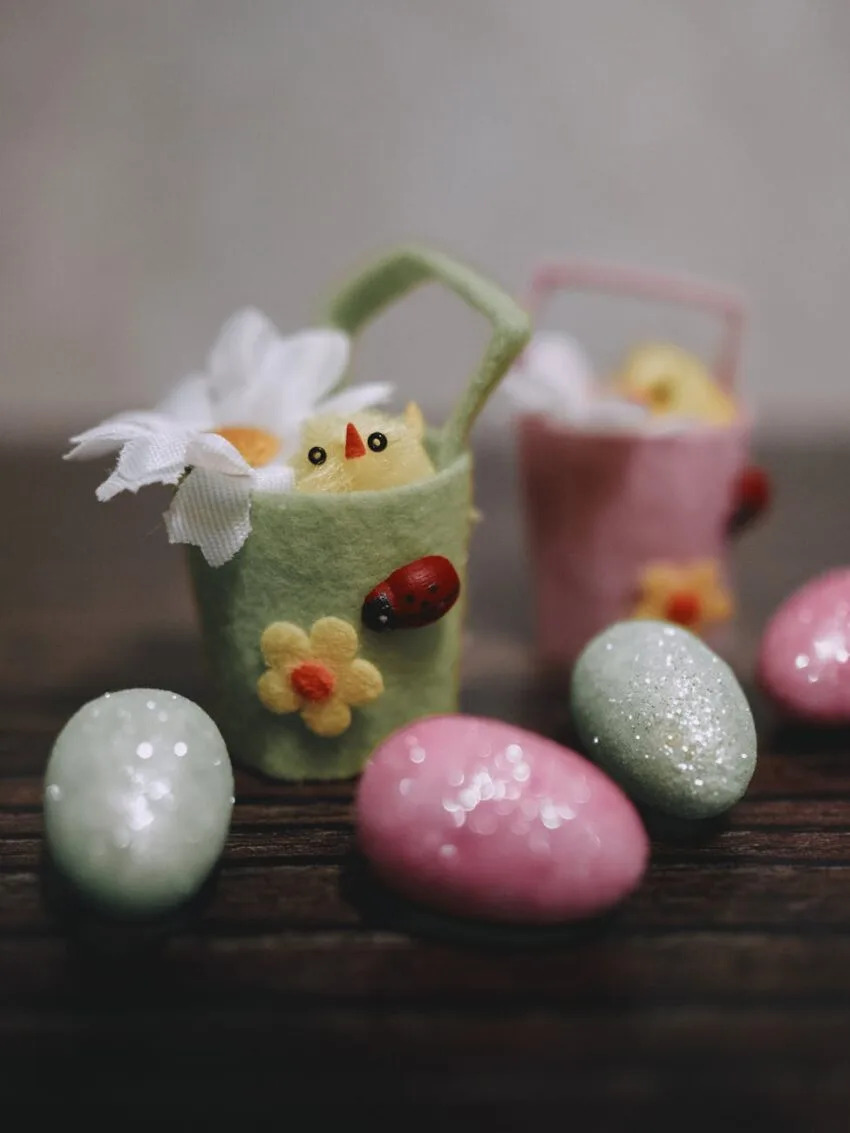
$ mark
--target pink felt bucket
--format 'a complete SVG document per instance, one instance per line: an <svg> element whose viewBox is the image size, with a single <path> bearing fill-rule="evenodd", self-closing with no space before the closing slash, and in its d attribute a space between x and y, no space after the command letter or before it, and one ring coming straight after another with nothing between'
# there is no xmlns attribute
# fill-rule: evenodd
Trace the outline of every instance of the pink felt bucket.
<svg viewBox="0 0 850 1133"><path fill-rule="evenodd" d="M523 415L518 422L519 466L534 581L538 654L545 663L570 666L589 639L612 623L631 616L635 610L645 570L661 564L687 569L691 563L715 562L721 584L731 592L728 564L729 539L765 507L763 474L748 465L751 428L744 413L731 427L695 427L679 432L648 434L583 431L541 415ZM723 387L735 390L744 314L738 301L722 292L685 281L624 269L582 264L545 266L535 275L529 307L535 316L554 290L592 289L697 306L721 316L725 330L720 358L713 369ZM701 629L704 639L722 651L731 644L730 622L726 619ZM755 472L760 478L759 499L746 499Z"/></svg>

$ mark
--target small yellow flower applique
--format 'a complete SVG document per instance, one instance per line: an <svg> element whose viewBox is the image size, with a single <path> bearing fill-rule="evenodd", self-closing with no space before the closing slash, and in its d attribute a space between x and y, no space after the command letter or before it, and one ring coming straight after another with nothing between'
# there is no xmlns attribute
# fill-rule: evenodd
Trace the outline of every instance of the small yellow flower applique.
<svg viewBox="0 0 850 1133"><path fill-rule="evenodd" d="M631 616L635 618L667 621L678 624L699 635L707 625L728 620L734 612L733 600L722 580L718 562L714 560L704 560L686 564L652 563L645 568L639 584L639 597Z"/></svg>
<svg viewBox="0 0 850 1133"><path fill-rule="evenodd" d="M356 656L359 646L358 633L350 623L335 617L324 617L315 622L309 635L293 622L274 622L264 630L260 643L267 670L259 679L257 687L259 699L269 711L279 714L300 713L305 725L318 736L333 737L342 734L351 724L351 708L364 705L378 698L384 689L381 673L373 664Z"/></svg>

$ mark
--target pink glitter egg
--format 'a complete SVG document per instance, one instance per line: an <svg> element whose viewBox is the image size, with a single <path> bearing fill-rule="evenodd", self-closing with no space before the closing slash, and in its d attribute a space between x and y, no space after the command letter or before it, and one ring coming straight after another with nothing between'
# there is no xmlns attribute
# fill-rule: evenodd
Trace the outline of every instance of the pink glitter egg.
<svg viewBox="0 0 850 1133"><path fill-rule="evenodd" d="M842 569L828 572L809 581L780 606L765 629L760 646L758 668L760 683L766 694L789 715L817 722L837 724L850 722L850 570Z"/></svg>
<svg viewBox="0 0 850 1133"><path fill-rule="evenodd" d="M429 717L402 728L377 748L363 775L356 801L359 845L385 883L412 899L448 913L494 921L533 924L557 923L593 916L618 903L640 883L648 861L648 839L637 812L618 786L586 759L550 740L497 720L460 715Z"/></svg>

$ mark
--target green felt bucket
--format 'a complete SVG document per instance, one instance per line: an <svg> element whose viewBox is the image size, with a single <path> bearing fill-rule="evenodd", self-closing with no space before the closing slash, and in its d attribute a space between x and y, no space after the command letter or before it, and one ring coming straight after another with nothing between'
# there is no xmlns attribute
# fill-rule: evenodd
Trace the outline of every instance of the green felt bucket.
<svg viewBox="0 0 850 1133"><path fill-rule="evenodd" d="M423 716L457 711L467 560L473 511L472 462L468 441L470 429L492 391L526 344L529 334L528 317L506 293L471 270L440 253L406 246L373 263L331 301L325 321L354 337L387 305L423 282L440 282L490 321L493 330L485 355L445 425L427 438L437 475L406 487L341 494L254 494L251 514L252 532L235 558L213 569L193 547L189 558L202 629L216 687L215 717L234 758L282 780L346 779L359 773L377 744L401 726ZM384 682L384 693L372 703L353 709L351 726L338 737L322 737L311 732L298 714L277 715L266 709L257 696L257 682L265 670L259 639L271 622L294 622L308 632L315 621L328 615L350 621L360 635L360 656L378 666ZM375 633L361 625L361 608L366 595L398 568L426 555L446 556L461 578L461 599L441 620L421 628Z"/></svg>

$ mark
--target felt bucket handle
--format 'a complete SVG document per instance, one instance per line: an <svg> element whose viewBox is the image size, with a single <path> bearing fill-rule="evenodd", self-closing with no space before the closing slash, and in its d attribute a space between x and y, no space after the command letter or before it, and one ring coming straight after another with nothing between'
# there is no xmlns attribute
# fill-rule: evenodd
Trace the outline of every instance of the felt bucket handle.
<svg viewBox="0 0 850 1133"><path fill-rule="evenodd" d="M539 315L540 309L553 293L566 290L599 291L637 298L670 302L703 310L722 318L724 331L714 369L718 382L729 391L734 391L739 371L745 317L743 305L739 298L723 289L694 281L638 269L581 262L545 263L534 273L527 306L534 316Z"/></svg>
<svg viewBox="0 0 850 1133"><path fill-rule="evenodd" d="M439 435L437 459L441 465L451 462L465 449L470 430L492 391L524 348L530 336L530 321L526 312L503 290L469 268L438 252L411 245L393 251L373 263L338 292L327 308L326 319L332 325L353 337L386 307L423 282L439 282L489 320L492 332L485 354Z"/></svg>

